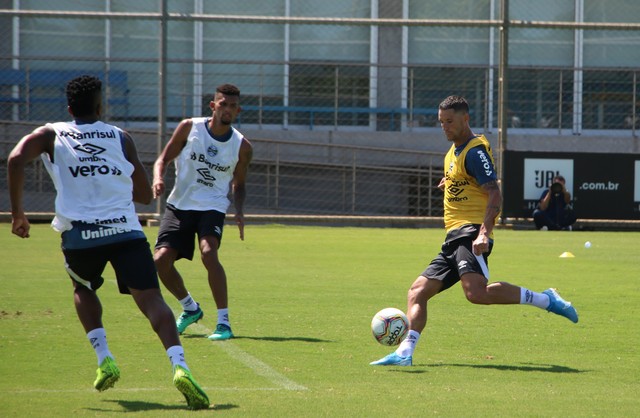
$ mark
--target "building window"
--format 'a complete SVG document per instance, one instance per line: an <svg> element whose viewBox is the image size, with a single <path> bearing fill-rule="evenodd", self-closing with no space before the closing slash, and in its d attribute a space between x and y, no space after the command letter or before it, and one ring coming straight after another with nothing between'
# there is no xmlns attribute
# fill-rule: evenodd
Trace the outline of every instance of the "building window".
<svg viewBox="0 0 640 418"><path fill-rule="evenodd" d="M465 97L469 103L471 115L471 126L484 127L485 104L484 100L487 82L487 68L441 67L412 67L409 72L410 81L409 86L413 85L409 106L413 115L414 126L420 126L431 127L438 126L437 112L440 102L445 98L451 95L457 95Z"/></svg>
<svg viewBox="0 0 640 418"><path fill-rule="evenodd" d="M289 92L289 105L291 109L289 116L289 123L294 125L327 126L339 125L343 126L367 126L369 122L369 66L352 66L328 64L324 65L297 63L290 66Z"/></svg>

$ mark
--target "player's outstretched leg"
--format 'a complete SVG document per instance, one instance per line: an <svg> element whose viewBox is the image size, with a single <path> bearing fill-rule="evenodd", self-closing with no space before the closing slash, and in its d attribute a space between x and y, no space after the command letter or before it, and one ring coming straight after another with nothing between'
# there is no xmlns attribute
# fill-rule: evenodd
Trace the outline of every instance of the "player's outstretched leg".
<svg viewBox="0 0 640 418"><path fill-rule="evenodd" d="M542 292L549 297L550 303L546 310L561 316L565 317L570 320L574 323L578 323L578 315L576 309L572 306L571 302L566 301L559 295L555 289L550 288Z"/></svg>
<svg viewBox="0 0 640 418"><path fill-rule="evenodd" d="M103 391L113 387L118 380L120 376L120 372L114 360L110 357L106 357L102 362L97 370L97 377L94 383L94 387L99 391Z"/></svg>
<svg viewBox="0 0 640 418"><path fill-rule="evenodd" d="M370 365L390 366L412 366L412 356L408 356L404 357L400 356L394 352L376 361L370 363Z"/></svg>
<svg viewBox="0 0 640 418"><path fill-rule="evenodd" d="M192 376L189 370L186 369L178 365L174 369L174 373L173 382L175 386L184 396L187 402L188 408L196 410L209 408L210 402L208 397Z"/></svg>
<svg viewBox="0 0 640 418"><path fill-rule="evenodd" d="M198 304L198 309L194 311L183 311L179 317L176 322L177 329L179 334L183 333L190 324L196 323L203 318L204 314L203 310L202 310Z"/></svg>

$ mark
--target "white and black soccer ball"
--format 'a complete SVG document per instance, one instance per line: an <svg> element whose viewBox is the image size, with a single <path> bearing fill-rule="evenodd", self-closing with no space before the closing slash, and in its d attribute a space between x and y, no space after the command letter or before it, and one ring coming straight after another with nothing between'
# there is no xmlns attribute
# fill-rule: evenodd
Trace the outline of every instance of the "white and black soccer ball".
<svg viewBox="0 0 640 418"><path fill-rule="evenodd" d="M376 313L373 318L371 324L371 329L374 337L378 343L387 346L391 346L398 345L407 335L409 328L408 320L405 314L400 310L396 308L385 308Z"/></svg>

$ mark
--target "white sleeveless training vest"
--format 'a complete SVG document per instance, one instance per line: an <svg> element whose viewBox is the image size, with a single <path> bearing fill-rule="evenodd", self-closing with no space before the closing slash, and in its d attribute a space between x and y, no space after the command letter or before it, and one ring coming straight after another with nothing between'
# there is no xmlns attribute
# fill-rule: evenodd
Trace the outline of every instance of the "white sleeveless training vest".
<svg viewBox="0 0 640 418"><path fill-rule="evenodd" d="M192 128L188 135L186 145L174 161L175 167L175 184L166 202L181 210L196 210L200 211L215 210L225 214L230 204L230 185L239 156L240 146L244 137L239 131L232 127L231 137L225 141L219 141L213 138L209 131L207 126L209 118L192 118Z"/></svg>
<svg viewBox="0 0 640 418"><path fill-rule="evenodd" d="M142 230L132 199L133 183L131 177L135 167L126 159L121 129L99 121L91 124L77 124L73 122L59 122L45 125L55 130L56 136L54 147L53 163L44 152L41 157L57 191L55 206L56 215L52 223L53 228L60 233L72 229L71 221L79 221L127 230Z"/></svg>

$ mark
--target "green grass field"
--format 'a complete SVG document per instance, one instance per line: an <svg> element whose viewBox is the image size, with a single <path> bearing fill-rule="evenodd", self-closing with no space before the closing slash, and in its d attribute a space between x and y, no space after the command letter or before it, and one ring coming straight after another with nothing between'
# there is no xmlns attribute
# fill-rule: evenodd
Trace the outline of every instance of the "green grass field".
<svg viewBox="0 0 640 418"><path fill-rule="evenodd" d="M101 394L92 389L96 366L95 356L76 317L70 283L64 272L57 234L46 225L33 225L31 237L25 241L11 235L9 224L0 224L0 243L3 253L0 269L0 417L120 416L124 413L154 417L203 415L257 417L376 417L427 416L460 417L638 417L640 384L640 292L639 233L496 231L496 244L490 262L492 280L504 280L539 291L554 286L579 309L579 324L529 306L478 306L467 303L458 285L433 299L429 309L430 321L414 356L414 367L371 367L368 363L392 351L376 343L370 333L370 319L377 310L390 306L405 309L406 289L437 252L444 237L443 229L396 229L269 226L247 226L245 241L240 241L235 226L228 225L220 254L229 278L231 319L237 339L214 343L205 338L215 326L215 310L200 260L178 263L193 296L204 306L205 319L187 330L182 339L189 365L215 405L212 411L188 411L180 393L171 385L171 368L163 348L130 297L117 294L112 270L107 270L101 296L109 342L123 375L115 387ZM165 291L169 305L178 313L180 305ZM157 228L146 229L150 242L155 240ZM558 258L565 251L571 251L576 258ZM592 249L583 248L586 240L593 242Z"/></svg>

